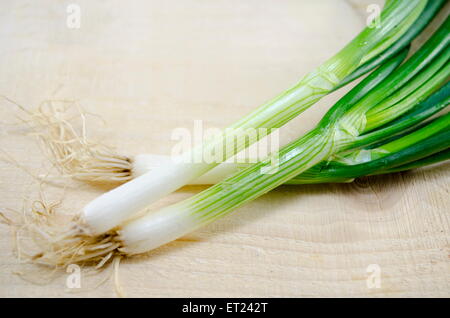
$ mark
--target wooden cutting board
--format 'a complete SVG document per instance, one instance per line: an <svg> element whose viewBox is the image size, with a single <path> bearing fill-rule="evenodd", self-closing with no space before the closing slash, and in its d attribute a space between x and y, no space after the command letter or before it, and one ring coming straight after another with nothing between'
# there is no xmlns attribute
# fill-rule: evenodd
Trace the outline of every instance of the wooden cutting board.
<svg viewBox="0 0 450 318"><path fill-rule="evenodd" d="M294 83L303 75L336 52L364 27L368 14L366 5L383 1L304 0L300 1L247 0L87 1L18 0L0 2L0 93L30 109L44 100L77 100L84 109L100 116L104 123L94 117L88 128L89 136L115 147L118 152L128 155L143 153L169 154L174 144L170 134L177 126L192 129L194 120L203 120L206 127L225 127ZM148 254L122 261L119 272L121 284L127 296L137 297L260 297L341 296L450 296L450 205L449 192L450 172L448 163L427 169L368 179L341 185L284 186L239 209L236 213ZM59 187L45 185L41 188L31 176L50 172L48 162L23 125L17 125L19 110L12 104L1 98L0 115L0 144L2 159L0 163L0 209L22 210L27 200L37 199L41 189L50 201L62 198L61 213L74 213L90 200L109 188L58 180ZM96 276L89 275L89 269L81 269L82 289L68 289L66 283L70 274L62 270L48 284L36 285L13 273L36 273L36 269L18 263L11 251L12 240L7 227L0 226L0 297L22 296L67 297L116 296L111 279L95 289L96 283L111 273L109 268ZM281 131L282 143L292 140L312 127L322 115L346 90L342 90L325 98ZM203 186L185 188L162 200L158 205L171 203L201 191ZM79 8L80 25L73 19Z"/></svg>

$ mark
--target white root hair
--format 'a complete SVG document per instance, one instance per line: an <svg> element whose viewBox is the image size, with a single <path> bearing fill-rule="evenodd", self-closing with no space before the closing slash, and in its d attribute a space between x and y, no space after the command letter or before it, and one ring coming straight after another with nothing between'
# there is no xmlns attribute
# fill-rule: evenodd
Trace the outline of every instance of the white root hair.
<svg viewBox="0 0 450 318"><path fill-rule="evenodd" d="M120 250L122 244L117 238L117 233L113 231L97 236L91 236L79 217L57 213L61 201L48 203L42 193L39 199L24 205L22 211L6 209L0 213L0 223L8 226L11 230L14 253L19 261L19 265L34 265L33 268L28 268L24 271L14 271L13 273L28 282L38 285L45 285L49 283L64 269L73 264L87 267L85 274L95 276L107 268L111 268L111 274L104 277L88 290L95 289L110 279L112 279L117 296L125 298L125 293L119 281L119 267L120 261L125 255ZM86 287L82 289L76 291L85 291Z"/></svg>
<svg viewBox="0 0 450 318"><path fill-rule="evenodd" d="M103 144L88 139L86 125L86 116L88 113L84 112L76 101L64 100L46 100L39 105L36 110L27 110L20 106L20 108L26 112L29 118L24 120L33 129L33 135L37 136L46 155L63 176L85 181L118 182L125 182L131 179L131 170L132 164L130 158L118 154L109 147Z"/></svg>
<svg viewBox="0 0 450 318"><path fill-rule="evenodd" d="M41 198L32 202L29 208L24 208L22 212L13 211L13 217L8 217L0 211L0 222L9 226L13 233L14 251L19 260L36 264L54 267L65 267L71 264L89 265L98 269L111 262L115 257L123 255L119 250L122 246L114 230L97 236L90 235L88 228L84 225L81 217L57 213L60 202L47 203L41 192Z"/></svg>

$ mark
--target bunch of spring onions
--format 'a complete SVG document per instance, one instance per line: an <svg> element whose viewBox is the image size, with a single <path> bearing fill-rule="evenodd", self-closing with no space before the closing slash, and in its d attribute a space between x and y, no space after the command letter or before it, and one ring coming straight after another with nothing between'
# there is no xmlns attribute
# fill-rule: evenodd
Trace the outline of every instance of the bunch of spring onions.
<svg viewBox="0 0 450 318"><path fill-rule="evenodd" d="M365 29L336 55L305 77L296 85L231 126L236 131L243 131L247 128L277 128L289 121L324 96L355 78L378 67L331 108L314 129L281 149L277 154L278 162L275 172L270 157L258 163L249 165L204 191L188 199L157 211L150 211L139 217L130 219L154 201L199 177L215 167L216 163L182 163L167 164L144 174L99 197L87 205L77 219L66 228L55 230L54 224L49 223L39 231L47 233L39 244L42 250L33 260L43 263L61 265L69 262L100 261L114 253L134 254L145 252L182 236L229 213L241 205L252 200L284 183L345 182L362 175L399 171L443 160L448 157L450 119L448 114L428 122L430 117L446 107L449 101L449 88L447 81L450 71L448 60L450 56L449 42L450 20L448 19L420 49L404 63L410 41L426 26L445 1L400 0L387 2L381 14L381 27ZM198 157L238 136L224 133L186 154L186 158ZM250 140L240 148L227 149L223 161L257 140Z"/></svg>
<svg viewBox="0 0 450 318"><path fill-rule="evenodd" d="M420 16L428 8L436 10L435 1L417 0L389 1L380 15L380 28L366 28L337 54L306 76L296 85L254 111L226 129L222 134L184 154L185 160L181 160L177 163L170 164L136 178L90 202L84 209L83 214L85 220L90 226L91 234L99 234L112 229L160 198L174 191L215 167L219 163L199 163L191 158L205 158L204 154L209 154L222 145L232 144L235 139L246 139L242 134L248 129L266 128L270 129L280 127L295 117L316 102L322 97L337 88L350 75L356 70L386 50L406 33L416 22L421 21ZM226 147L223 158L223 162L259 139L255 138L235 147Z"/></svg>

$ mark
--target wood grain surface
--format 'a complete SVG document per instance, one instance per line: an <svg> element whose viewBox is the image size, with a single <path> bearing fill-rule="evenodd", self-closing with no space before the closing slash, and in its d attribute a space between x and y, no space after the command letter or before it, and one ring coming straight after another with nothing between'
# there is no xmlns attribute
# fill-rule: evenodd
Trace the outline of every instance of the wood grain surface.
<svg viewBox="0 0 450 318"><path fill-rule="evenodd" d="M90 137L115 147L119 152L130 156L141 153L169 154L174 144L170 134L177 126L192 129L194 120L203 119L205 126L223 128L296 82L300 77L336 52L365 26L367 16L366 5L383 1L303 0L176 0L156 1L21 0L0 2L0 94L31 109L44 100L77 100L84 109L101 117L104 122L95 117L89 119L88 133ZM401 296L450 297L450 173L448 162L440 165L406 173L362 179L353 183L305 186L283 186L242 207L234 214L150 253L122 261L119 272L122 287L128 297L224 297L381 296L396 297ZM0 207L2 211L21 209L42 192L50 202L62 199L60 213L76 213L89 201L111 187L57 180L57 185L40 185L30 176L54 172L25 126L19 124L17 107L3 98L0 102ZM110 267L97 275L90 275L87 268L82 269L82 288L74 290L66 287L67 273L63 270L44 284L32 283L17 273L31 273L43 281L48 273L18 262L12 252L12 240L7 226L0 226L0 297L89 297L112 297L116 295L112 279L97 287L97 282L111 274ZM283 144L307 131L347 89L343 89L324 99L281 130ZM159 201L154 207L174 202L200 191L205 187L191 185ZM68 28L68 4L77 4L81 10L80 28ZM379 270L380 286L371 285L374 269Z"/></svg>

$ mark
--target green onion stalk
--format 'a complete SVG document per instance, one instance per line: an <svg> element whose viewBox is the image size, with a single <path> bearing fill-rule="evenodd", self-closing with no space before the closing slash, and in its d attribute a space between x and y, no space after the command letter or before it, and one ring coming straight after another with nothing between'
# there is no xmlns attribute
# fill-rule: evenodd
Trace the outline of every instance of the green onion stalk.
<svg viewBox="0 0 450 318"><path fill-rule="evenodd" d="M373 174L374 175L392 173L401 172L424 167L444 162L450 159L450 148L447 149L421 159L402 165L393 168L381 170Z"/></svg>
<svg viewBox="0 0 450 318"><path fill-rule="evenodd" d="M349 83L372 70L392 57L405 48L408 47L411 42L428 24L443 5L446 0L440 0L436 1L429 1L421 14L410 28L394 43L386 50L377 55L354 71L340 82L336 89L344 86Z"/></svg>

